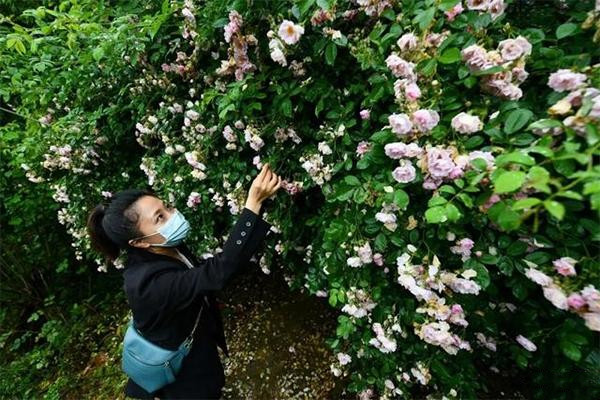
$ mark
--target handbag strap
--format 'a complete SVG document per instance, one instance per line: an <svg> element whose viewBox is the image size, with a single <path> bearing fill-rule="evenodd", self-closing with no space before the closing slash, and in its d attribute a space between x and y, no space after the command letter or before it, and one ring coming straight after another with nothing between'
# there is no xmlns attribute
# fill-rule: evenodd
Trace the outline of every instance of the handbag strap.
<svg viewBox="0 0 600 400"><path fill-rule="evenodd" d="M202 312L204 308L204 303L203 303L199 313L197 317L193 328L191 333L190 334L184 341L184 343L189 340L189 346L190 348L193 342L193 336L196 329L198 325L200 318ZM204 296L204 302L208 303L206 296Z"/></svg>

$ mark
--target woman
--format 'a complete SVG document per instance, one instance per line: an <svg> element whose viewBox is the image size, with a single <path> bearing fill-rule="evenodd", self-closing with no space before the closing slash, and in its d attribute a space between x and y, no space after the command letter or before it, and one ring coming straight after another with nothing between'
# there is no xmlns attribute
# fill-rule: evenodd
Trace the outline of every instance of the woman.
<svg viewBox="0 0 600 400"><path fill-rule="evenodd" d="M260 216L262 203L281 187L281 179L265 164L250 186L245 205L221 252L205 259L197 259L182 241L189 230L189 224L178 210L168 207L150 191L133 189L125 190L114 195L109 206L98 205L88 216L88 230L94 247L105 255L109 261L114 261L122 249L128 253L123 272L125 293L137 328L146 339L166 349L175 350L192 331L201 306L204 307L194 335L193 344L174 382L150 394L129 378L124 392L128 397L150 399L161 398L211 399L220 398L225 381L224 371L216 346L221 347L225 354L229 355L225 341L221 316L214 292L223 288L234 272L246 264L272 227Z"/></svg>

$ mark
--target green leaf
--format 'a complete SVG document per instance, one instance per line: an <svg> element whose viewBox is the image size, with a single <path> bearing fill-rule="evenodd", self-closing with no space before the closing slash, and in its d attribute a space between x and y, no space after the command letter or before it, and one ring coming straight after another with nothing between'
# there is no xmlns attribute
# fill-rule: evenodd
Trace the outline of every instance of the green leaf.
<svg viewBox="0 0 600 400"><path fill-rule="evenodd" d="M541 201L541 200L537 198L527 198L516 201L511 207L513 210L517 210L528 209L542 202Z"/></svg>
<svg viewBox="0 0 600 400"><path fill-rule="evenodd" d="M280 108L284 116L291 117L292 115L292 103L290 99L289 98L285 98L281 103Z"/></svg>
<svg viewBox="0 0 600 400"><path fill-rule="evenodd" d="M585 183L583 190L583 194L586 195L594 193L600 192L600 180L598 181L589 182Z"/></svg>
<svg viewBox="0 0 600 400"><path fill-rule="evenodd" d="M543 204L550 214L559 220L562 220L564 216L565 212L565 210L564 206L560 203L556 201L552 200L546 200Z"/></svg>
<svg viewBox="0 0 600 400"><path fill-rule="evenodd" d="M509 163L517 163L530 166L535 164L535 159L528 155L519 151L501 155L496 158L495 162L497 166L501 167Z"/></svg>
<svg viewBox="0 0 600 400"><path fill-rule="evenodd" d="M333 65L335 61L337 54L337 47L333 42L329 42L331 43L328 43L325 49L325 59L327 64L329 65Z"/></svg>
<svg viewBox="0 0 600 400"><path fill-rule="evenodd" d="M447 212L445 212L448 219L449 220L454 222L455 221L459 220L462 215L459 210L454 204L450 203L449 203L445 205L446 211Z"/></svg>
<svg viewBox="0 0 600 400"><path fill-rule="evenodd" d="M499 201L492 206L488 211L488 214L491 220L501 227L504 231L511 231L517 229L520 225L521 221L520 219L520 215L514 211L510 209L504 201Z"/></svg>
<svg viewBox="0 0 600 400"><path fill-rule="evenodd" d="M438 61L443 64L449 64L453 63L458 62L461 58L460 50L455 47L454 47L446 49L438 58Z"/></svg>
<svg viewBox="0 0 600 400"><path fill-rule="evenodd" d="M431 197L429 201L428 202L428 207L433 207L443 205L447 203L447 201L444 197L437 195L432 197Z"/></svg>
<svg viewBox="0 0 600 400"><path fill-rule="evenodd" d="M526 176L525 172L519 171L508 171L497 177L494 183L494 193L506 193L514 191L520 188L525 180Z"/></svg>
<svg viewBox="0 0 600 400"><path fill-rule="evenodd" d="M422 75L427 76L431 76L435 73L437 65L437 60L433 58L431 58L422 61L418 63L417 67L417 71L421 73Z"/></svg>
<svg viewBox="0 0 600 400"><path fill-rule="evenodd" d="M504 133L511 134L519 130L524 127L533 115L532 111L525 109L518 109L511 111L506 119L504 127Z"/></svg>
<svg viewBox="0 0 600 400"><path fill-rule="evenodd" d="M462 0L441 0L439 7L442 11L447 11L451 9Z"/></svg>
<svg viewBox="0 0 600 400"><path fill-rule="evenodd" d="M493 74L504 71L504 68L501 66L495 66L483 70L477 71L470 73L474 76L481 76Z"/></svg>
<svg viewBox="0 0 600 400"><path fill-rule="evenodd" d="M95 61L99 61L104 55L104 49L101 47L97 47L92 51L92 55Z"/></svg>
<svg viewBox="0 0 600 400"><path fill-rule="evenodd" d="M547 184L550 178L550 174L545 168L537 166L533 166L529 171L527 175L527 181L528 181L527 185L535 188L546 193L550 193L550 189Z"/></svg>
<svg viewBox="0 0 600 400"><path fill-rule="evenodd" d="M425 212L425 216L428 223L439 223L444 222L448 219L446 215L446 211L445 207L441 206L438 206L430 208Z"/></svg>
<svg viewBox="0 0 600 400"><path fill-rule="evenodd" d="M551 119L541 119L530 124L527 128L527 130L538 129L553 128L558 127L562 127L562 122L557 120Z"/></svg>
<svg viewBox="0 0 600 400"><path fill-rule="evenodd" d="M580 350L579 349L576 344L570 341L563 339L564 340L560 340L560 347L562 351L565 355L566 356L574 361L578 361L580 360L582 355Z"/></svg>
<svg viewBox="0 0 600 400"><path fill-rule="evenodd" d="M420 29L423 30L430 24L433 19L436 10L435 7L432 7L420 12L417 12L417 14L413 20L413 23L418 23Z"/></svg>
<svg viewBox="0 0 600 400"><path fill-rule="evenodd" d="M578 30L578 25L573 23L566 23L561 25L556 28L556 37L557 39L561 39L572 35Z"/></svg>
<svg viewBox="0 0 600 400"><path fill-rule="evenodd" d="M409 202L409 197L407 193L403 190L401 189L397 189L394 193L393 201L400 209L404 209L408 206Z"/></svg>
<svg viewBox="0 0 600 400"><path fill-rule="evenodd" d="M348 184L352 186L359 186L360 184L360 182L358 178L354 176L350 175L349 175L344 178L344 181Z"/></svg>

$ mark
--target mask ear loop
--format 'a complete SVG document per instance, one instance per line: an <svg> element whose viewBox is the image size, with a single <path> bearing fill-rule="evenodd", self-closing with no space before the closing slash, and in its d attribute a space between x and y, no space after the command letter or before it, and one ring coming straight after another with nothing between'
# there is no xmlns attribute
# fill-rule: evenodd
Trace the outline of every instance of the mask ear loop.
<svg viewBox="0 0 600 400"><path fill-rule="evenodd" d="M155 235L161 233L157 231L157 232L147 235L139 237L132 239L133 240L137 240L150 236Z"/></svg>

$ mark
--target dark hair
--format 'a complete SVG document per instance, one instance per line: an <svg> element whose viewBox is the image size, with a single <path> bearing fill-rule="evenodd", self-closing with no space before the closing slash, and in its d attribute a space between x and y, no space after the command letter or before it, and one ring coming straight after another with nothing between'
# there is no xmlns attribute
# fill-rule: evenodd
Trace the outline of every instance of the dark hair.
<svg viewBox="0 0 600 400"><path fill-rule="evenodd" d="M140 197L148 195L157 197L153 191L146 189L127 189L118 192L111 197L108 206L103 203L96 205L89 215L87 221L87 229L91 239L92 247L104 255L107 262L108 261L111 265L119 255L121 250L130 246L128 242L131 239L140 235L138 228L139 215L136 209L132 206Z"/></svg>

